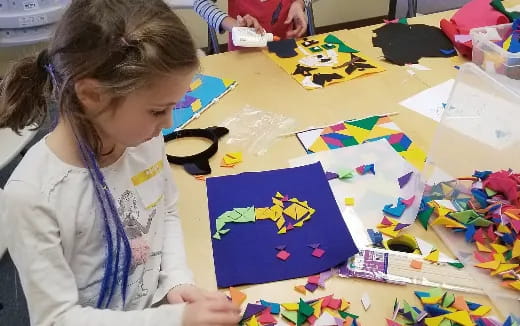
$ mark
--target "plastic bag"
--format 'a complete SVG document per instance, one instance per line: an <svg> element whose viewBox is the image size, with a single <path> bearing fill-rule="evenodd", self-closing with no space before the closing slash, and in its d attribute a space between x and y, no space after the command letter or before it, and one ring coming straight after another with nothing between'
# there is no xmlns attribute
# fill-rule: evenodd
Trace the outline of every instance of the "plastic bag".
<svg viewBox="0 0 520 326"><path fill-rule="evenodd" d="M236 146L252 154L261 155L265 154L270 146L279 136L289 132L295 127L295 120L278 113L270 112L254 108L250 106L246 106L235 115L231 116L219 125L229 129L230 133L225 140L226 144Z"/></svg>

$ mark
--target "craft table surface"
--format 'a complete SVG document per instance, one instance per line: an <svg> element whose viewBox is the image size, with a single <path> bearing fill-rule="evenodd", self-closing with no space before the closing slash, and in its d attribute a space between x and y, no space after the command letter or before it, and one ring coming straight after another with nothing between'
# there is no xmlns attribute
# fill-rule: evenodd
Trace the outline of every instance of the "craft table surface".
<svg viewBox="0 0 520 326"><path fill-rule="evenodd" d="M187 127L194 128L217 125L247 105L264 110L282 113L297 120L296 130L332 123L349 118L356 118L396 111L401 113L393 119L418 145L428 151L436 123L397 104L402 100L423 90L456 76L457 71L453 66L466 61L460 58L421 58L420 63L432 69L431 71L418 71L414 78L406 72L408 68L380 62L388 71L336 84L319 90L306 90L258 49L209 56L202 59L201 73L237 80L239 85ZM205 184L190 176L176 165L172 169L181 194L179 205L184 230L188 261L194 272L197 285L207 289L216 289ZM392 315L394 298L404 299L414 305L421 305L412 292L425 287L415 285L399 286L358 279L346 279L335 277L326 283L326 289L320 289L304 297L308 299L333 293L351 302L350 313L359 314L362 325L386 325L384 318ZM211 159L212 177L249 171L258 171L288 167L288 159L306 154L296 137L285 137L273 144L264 156L244 155L244 162L231 169L219 167L220 161L225 153L238 149L226 145L222 141L218 153ZM247 302L254 302L260 299L277 302L296 302L301 295L292 288L306 283L305 278L272 283L239 287L248 295ZM371 42L372 30L379 26L370 26L364 28L332 32L348 45L375 59L382 59L381 49L373 47ZM207 146L204 141L192 140L188 142L168 143L168 151L174 153L193 153ZM411 233L433 243L443 252L450 253L432 230L427 232L417 223L410 228ZM408 23L422 23L438 26L440 19L452 17L454 10L410 19ZM466 299L483 304L491 304L486 295L464 294ZM373 305L365 312L360 301L364 292L369 294ZM506 1L506 7L520 3L516 1ZM229 189L230 196L241 189ZM260 241L252 235L251 241Z"/></svg>

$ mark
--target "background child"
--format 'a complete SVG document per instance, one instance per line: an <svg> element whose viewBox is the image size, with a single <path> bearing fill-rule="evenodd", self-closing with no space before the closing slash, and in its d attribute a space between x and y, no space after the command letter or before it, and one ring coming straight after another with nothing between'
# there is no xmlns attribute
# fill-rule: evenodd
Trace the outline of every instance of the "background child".
<svg viewBox="0 0 520 326"><path fill-rule="evenodd" d="M236 325L240 319L238 309L219 293L210 293L196 288L186 262L180 221L176 211L177 190L173 184L160 130L171 125L171 110L185 92L199 64L192 40L184 25L161 0L74 0L66 11L47 50L42 51L37 58L26 58L12 67L1 84L0 125L18 131L30 125L41 125L48 116L47 101L51 98L58 102L60 114L55 129L29 150L6 185L10 211L6 221L8 249L18 270L27 300L32 325L137 325Z"/></svg>
<svg viewBox="0 0 520 326"><path fill-rule="evenodd" d="M305 13L305 5L303 0L228 0L228 5L229 15L222 11L210 0L194 0L194 10L215 29L221 32L226 31L230 32L228 44L228 49L232 50L236 49L232 42L231 31L234 26L241 26L254 27L258 33L269 32L283 39L288 38L295 38L303 36L306 32L307 28L307 17Z"/></svg>

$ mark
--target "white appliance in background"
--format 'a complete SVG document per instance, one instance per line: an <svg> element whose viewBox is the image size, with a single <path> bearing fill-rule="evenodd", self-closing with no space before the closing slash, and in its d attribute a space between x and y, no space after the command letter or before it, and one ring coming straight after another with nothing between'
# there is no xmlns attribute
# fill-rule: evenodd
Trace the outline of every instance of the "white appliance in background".
<svg viewBox="0 0 520 326"><path fill-rule="evenodd" d="M53 32L55 23L59 20L71 0L0 0L0 47L9 47L33 44L48 40L51 36Z"/></svg>

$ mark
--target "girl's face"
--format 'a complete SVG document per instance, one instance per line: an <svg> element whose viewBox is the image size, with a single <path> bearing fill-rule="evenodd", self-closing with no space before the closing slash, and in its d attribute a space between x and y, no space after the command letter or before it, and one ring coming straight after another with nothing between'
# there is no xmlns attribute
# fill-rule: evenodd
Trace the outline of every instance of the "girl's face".
<svg viewBox="0 0 520 326"><path fill-rule="evenodd" d="M148 86L135 91L120 100L115 108L109 108L98 115L94 120L104 144L119 145L125 147L134 147L159 135L163 128L168 128L172 126L172 111L176 104L185 94L195 73L195 70L183 70L167 76L158 78Z"/></svg>

